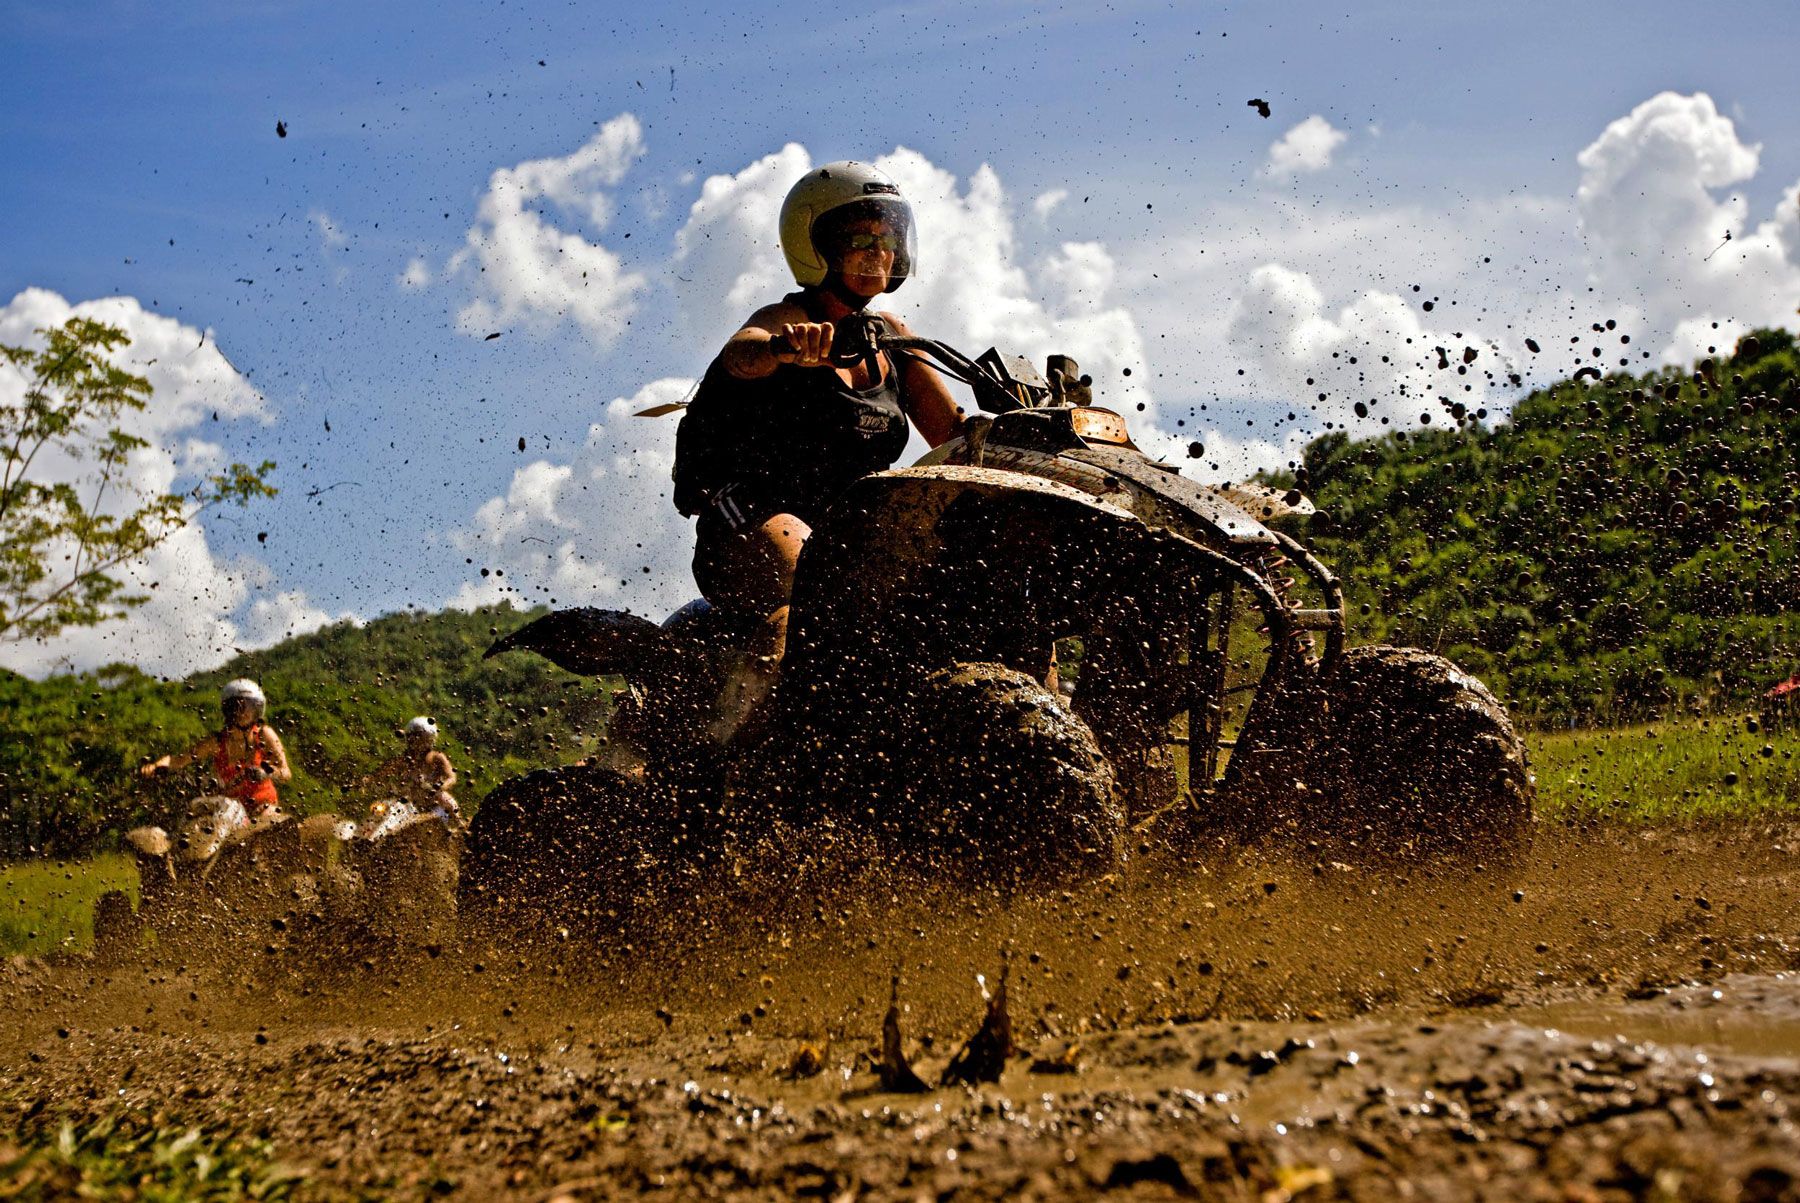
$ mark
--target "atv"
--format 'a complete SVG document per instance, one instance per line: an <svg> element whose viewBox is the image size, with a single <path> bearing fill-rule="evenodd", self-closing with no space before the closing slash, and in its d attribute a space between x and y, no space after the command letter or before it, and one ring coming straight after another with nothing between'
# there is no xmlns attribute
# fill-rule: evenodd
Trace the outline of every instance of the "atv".
<svg viewBox="0 0 1800 1203"><path fill-rule="evenodd" d="M721 738L721 693L757 621L694 601L659 625L629 613L582 608L553 612L498 640L486 655L529 649L576 673L625 678L601 755L501 783L471 822L458 902L464 915L510 928L534 924L612 932L755 844L849 837L872 841L882 858L982 880L1049 881L1110 871L1133 849L1282 840L1340 859L1459 865L1509 861L1529 843L1534 785L1522 743L1491 692L1446 660L1415 648L1346 647L1343 591L1333 574L1285 530L1313 511L1297 490L1199 484L1141 452L1118 413L1092 404L1092 383L1067 356L1050 356L1046 372L992 350L973 360L937 340L897 336L871 321L840 327L832 357L841 366L885 352L917 359L971 387L981 413L914 466L866 476L840 497L804 547L793 588L786 656L773 692L740 728Z"/></svg>
<svg viewBox="0 0 1800 1203"><path fill-rule="evenodd" d="M138 953L147 932L160 953L208 955L281 950L316 942L340 956L346 943L375 950L398 951L444 942L454 934L456 873L462 836L451 823L392 800L361 825L328 813L297 819L278 812L251 819L237 799L208 795L189 801L179 824L133 828L124 838L136 857L141 899L136 912L124 892L110 892L97 901L94 927L97 952L118 960Z"/></svg>

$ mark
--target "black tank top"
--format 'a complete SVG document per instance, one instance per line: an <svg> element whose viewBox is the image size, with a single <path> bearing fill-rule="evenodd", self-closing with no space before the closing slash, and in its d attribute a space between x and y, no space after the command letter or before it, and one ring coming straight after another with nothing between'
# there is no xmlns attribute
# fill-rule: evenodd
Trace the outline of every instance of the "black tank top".
<svg viewBox="0 0 1800 1203"><path fill-rule="evenodd" d="M765 504L813 523L842 491L861 476L890 467L904 450L909 435L894 364L883 356L884 377L863 390L850 386L833 369L782 365L767 377L746 380L732 375L719 357L710 365L684 419L677 450L677 505L685 512L697 512L696 497L735 484ZM805 307L807 298L797 292L784 299Z"/></svg>

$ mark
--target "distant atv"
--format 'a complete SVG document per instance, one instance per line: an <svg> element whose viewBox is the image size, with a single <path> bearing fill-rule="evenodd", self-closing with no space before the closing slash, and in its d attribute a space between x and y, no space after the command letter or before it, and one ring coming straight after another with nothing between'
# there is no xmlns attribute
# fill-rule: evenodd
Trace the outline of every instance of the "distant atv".
<svg viewBox="0 0 1800 1203"><path fill-rule="evenodd" d="M251 951L315 939L340 952L346 941L395 950L445 941L454 934L456 876L462 835L438 817L392 800L377 804L369 819L360 825L328 813L297 820L281 814L252 820L237 799L208 796L194 799L172 834L160 826L139 827L126 834L139 870L141 903L135 915L125 894L111 893L99 900L95 920L96 946L104 954L123 955L137 949L149 928L159 949L228 953L235 945Z"/></svg>
<svg viewBox="0 0 1800 1203"><path fill-rule="evenodd" d="M1412 648L1345 648L1342 588L1324 565L1271 523L1313 510L1297 491L1198 485L1138 450L1119 414L1090 405L1090 382L1067 357L1051 356L1047 375L991 350L974 362L938 341L891 335L873 324L840 329L834 360L848 365L882 350L920 360L971 386L983 414L913 467L866 476L843 495L808 541L797 568L785 662L773 694L734 735L718 738L721 689L756 620L692 602L659 626L625 612L560 610L498 640L487 655L528 648L579 674L621 674L630 683L597 763L541 771L500 784L472 822L459 899L465 913L502 922L609 928L759 839L810 848L827 836L872 840L882 856L982 877L1101 873L1120 862L1129 844L1284 839L1347 859L1506 860L1529 842L1534 785L1521 741L1490 691L1446 660ZM1080 650L1071 693L1059 690L1058 643L1066 667ZM1182 744L1189 786L1178 790Z"/></svg>

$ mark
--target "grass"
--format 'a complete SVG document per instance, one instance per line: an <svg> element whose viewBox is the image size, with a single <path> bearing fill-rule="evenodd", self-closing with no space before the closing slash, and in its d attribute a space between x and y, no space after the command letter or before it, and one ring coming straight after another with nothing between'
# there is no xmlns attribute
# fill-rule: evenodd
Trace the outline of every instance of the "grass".
<svg viewBox="0 0 1800 1203"><path fill-rule="evenodd" d="M1715 717L1597 730L1528 733L1526 739L1538 784L1538 815L1551 819L1590 811L1603 817L1640 822L1717 818L1780 810L1800 812L1800 732L1755 730L1747 719Z"/></svg>
<svg viewBox="0 0 1800 1203"><path fill-rule="evenodd" d="M291 1199L300 1175L273 1161L269 1142L152 1121L136 1113L120 1113L93 1120L64 1122L16 1130L10 1140L0 1137L0 1198L30 1200L68 1199L131 1200L135 1203L184 1203L188 1201Z"/></svg>
<svg viewBox="0 0 1800 1203"><path fill-rule="evenodd" d="M0 953L41 955L53 952L85 950L91 942L92 917L96 901L105 891L125 890L137 904L138 873L130 855L106 854L84 861L21 862L0 869Z"/></svg>

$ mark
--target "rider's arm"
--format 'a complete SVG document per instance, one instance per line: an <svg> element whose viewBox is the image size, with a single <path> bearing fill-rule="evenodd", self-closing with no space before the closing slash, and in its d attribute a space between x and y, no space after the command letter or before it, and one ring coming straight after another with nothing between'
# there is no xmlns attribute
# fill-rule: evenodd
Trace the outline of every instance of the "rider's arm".
<svg viewBox="0 0 1800 1203"><path fill-rule="evenodd" d="M447 790L457 782L457 776L446 754L439 751L433 751L428 758L428 764L436 779L433 784L437 790Z"/></svg>
<svg viewBox="0 0 1800 1203"><path fill-rule="evenodd" d="M262 728L264 748L267 755L267 773L271 780L284 783L291 780L292 774L284 749L279 737L272 727L266 725Z"/></svg>
<svg viewBox="0 0 1800 1203"><path fill-rule="evenodd" d="M831 323L812 323L798 306L786 301L760 308L741 329L728 340L722 352L725 368L734 376L744 379L767 377L784 363L810 367L824 364L834 334ZM785 345L771 344L776 334L783 335Z"/></svg>
<svg viewBox="0 0 1800 1203"><path fill-rule="evenodd" d="M143 766L139 771L145 776L152 776L161 771L175 771L199 760L209 758L217 751L217 737L208 735L187 751L166 754Z"/></svg>
<svg viewBox="0 0 1800 1203"><path fill-rule="evenodd" d="M915 358L898 356L902 408L931 447L935 447L961 433L965 411L950 394L942 376ZM895 334L911 338L914 334L901 320L891 314L884 313L880 315Z"/></svg>

